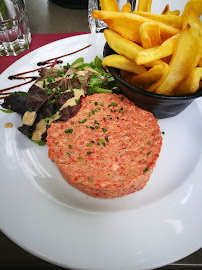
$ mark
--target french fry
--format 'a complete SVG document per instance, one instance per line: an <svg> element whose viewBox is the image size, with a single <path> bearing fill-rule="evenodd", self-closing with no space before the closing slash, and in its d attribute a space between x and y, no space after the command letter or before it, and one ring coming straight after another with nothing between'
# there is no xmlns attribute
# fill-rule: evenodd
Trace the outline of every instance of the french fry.
<svg viewBox="0 0 202 270"><path fill-rule="evenodd" d="M198 67L194 69L189 73L189 74L187 78L183 80L181 84L177 86L174 90L174 93L177 95L185 95L194 93L199 89L200 85L200 80L202 80L202 67Z"/></svg>
<svg viewBox="0 0 202 270"><path fill-rule="evenodd" d="M188 12L189 12L189 11L192 6L195 10L197 14L198 19L201 16L202 12L202 1L200 0L190 0L190 2L189 0L185 6L184 10L181 16L184 20L184 17L186 17Z"/></svg>
<svg viewBox="0 0 202 270"><path fill-rule="evenodd" d="M122 8L122 12L130 13L131 11L131 4L128 2L124 4Z"/></svg>
<svg viewBox="0 0 202 270"><path fill-rule="evenodd" d="M174 36L173 36L165 41L159 46L139 51L136 56L136 58L135 60L138 65L143 65L151 62L157 60L164 58L173 54L176 43L179 36L179 34Z"/></svg>
<svg viewBox="0 0 202 270"><path fill-rule="evenodd" d="M163 15L155 14L147 12L137 11L133 11L132 14L134 14L150 19L155 21L160 22L173 27L178 29L182 29L182 20L181 16L167 15Z"/></svg>
<svg viewBox="0 0 202 270"><path fill-rule="evenodd" d="M160 94L164 94L168 95L172 94L172 92L188 75L197 65L200 59L201 55L201 45L200 28L195 26L195 27L191 26L188 24L186 28L183 29L178 39L175 50L172 57L170 64L170 70L168 75L164 82L157 88L156 92Z"/></svg>
<svg viewBox="0 0 202 270"><path fill-rule="evenodd" d="M114 12L102 11L94 10L92 14L92 16L96 19L98 19L102 20L107 24L109 28L120 34L127 39L141 44L141 40L139 30L139 26L143 23L151 20L137 15L133 16L131 13L119 12Z"/></svg>
<svg viewBox="0 0 202 270"><path fill-rule="evenodd" d="M164 65L158 65L154 66L159 68L156 71L157 75L159 72L159 79L155 82L153 82L149 88L146 90L150 92L155 92L158 87L162 84L168 75L169 71L169 69L170 69L168 64L164 63Z"/></svg>
<svg viewBox="0 0 202 270"><path fill-rule="evenodd" d="M145 67L137 65L134 61L132 61L124 56L115 54L114 54L103 58L102 63L103 66L107 66L116 68L120 69L137 74L141 74L147 71Z"/></svg>
<svg viewBox="0 0 202 270"><path fill-rule="evenodd" d="M104 35L107 42L110 47L111 48L117 53L124 56L133 61L135 61L136 56L139 51L142 50L142 47L135 43L131 41L126 39L119 34L114 31L109 29L105 29L104 31Z"/></svg>
<svg viewBox="0 0 202 270"><path fill-rule="evenodd" d="M194 27L195 27L195 26L200 28L201 35L202 37L202 24L199 18L198 17L194 7L191 6L184 17L183 18L183 26L187 26L185 25L189 24Z"/></svg>
<svg viewBox="0 0 202 270"><path fill-rule="evenodd" d="M102 10L111 11L119 12L120 10L116 0L100 0L100 5Z"/></svg>
<svg viewBox="0 0 202 270"><path fill-rule="evenodd" d="M151 92L155 92L156 88L163 82L168 74L169 70L169 67L165 62L164 67L161 66L163 65L157 65L152 68L146 72L139 75L136 75L129 73L124 72L126 73L121 72L121 75L123 78L125 80L130 84L138 88Z"/></svg>
<svg viewBox="0 0 202 270"><path fill-rule="evenodd" d="M140 11L147 12L151 12L151 8L152 0L139 0L138 3L137 10Z"/></svg>
<svg viewBox="0 0 202 270"><path fill-rule="evenodd" d="M164 15L172 15L179 16L180 15L180 11L178 10L170 11L169 6L169 4L167 4L161 14Z"/></svg>
<svg viewBox="0 0 202 270"><path fill-rule="evenodd" d="M133 13L117 12L104 11L94 10L92 14L93 18L102 20L107 23L108 27L113 30L117 32L127 39L128 39L135 42L140 43L141 41L139 30L140 25L145 22L152 22L152 20L145 17L134 14ZM159 22L158 22L160 29L162 39L164 40L180 32L180 30L178 29L163 23ZM172 17L176 17L178 16L174 16Z"/></svg>
<svg viewBox="0 0 202 270"><path fill-rule="evenodd" d="M101 5L102 11L94 10L92 16L96 19L102 20L108 25L109 29L104 31L105 38L109 46L119 55L112 55L108 56L103 59L103 65L119 68L122 77L129 83L139 88L160 94L171 95L184 95L196 92L202 85L202 24L199 17L202 15L202 0L189 0L185 7L181 17L179 10L170 11L169 5L166 5L161 15L150 13L152 0L139 0L138 3L137 11L131 12L131 4L127 3L123 6L121 13L116 0L101 0Z"/></svg>
<svg viewBox="0 0 202 270"><path fill-rule="evenodd" d="M152 47L160 45L162 42L161 37L159 24L155 22L147 22L142 24L141 23L140 29L140 33L141 41L143 48L147 49L148 48L152 48Z"/></svg>
<svg viewBox="0 0 202 270"><path fill-rule="evenodd" d="M104 31L104 35L107 42L110 47L111 48L117 53L124 56L129 59L135 62L136 57L138 52L142 50L143 50L143 48L137 44L131 41L126 39L119 34L114 31L109 29L105 29ZM160 65L163 64L163 61L159 60L157 61L153 61L150 63L148 63L144 66L148 67L152 67L156 65Z"/></svg>

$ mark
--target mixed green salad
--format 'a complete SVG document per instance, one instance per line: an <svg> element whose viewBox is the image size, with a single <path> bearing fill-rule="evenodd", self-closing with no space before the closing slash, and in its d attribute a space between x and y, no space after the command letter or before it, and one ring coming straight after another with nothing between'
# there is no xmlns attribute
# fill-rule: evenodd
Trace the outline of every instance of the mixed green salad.
<svg viewBox="0 0 202 270"><path fill-rule="evenodd" d="M64 66L56 66L49 68L42 68L39 72L39 76L28 92L14 92L4 99L4 102L1 106L5 109L1 109L6 112L16 112L22 116L22 126L17 129L32 140L42 145L46 143L47 130L52 122L62 121L66 121L75 115L78 111L80 109L82 97L96 93L115 93L119 94L121 91L116 81L106 69L102 66L102 62L100 58L96 56L93 62L87 63L84 62L84 58L79 58L71 64L67 64Z"/></svg>

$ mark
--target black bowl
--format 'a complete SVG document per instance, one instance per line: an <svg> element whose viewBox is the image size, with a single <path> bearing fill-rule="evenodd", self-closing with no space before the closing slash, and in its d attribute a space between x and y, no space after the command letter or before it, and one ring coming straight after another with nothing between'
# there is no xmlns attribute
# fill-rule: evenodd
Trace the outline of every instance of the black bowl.
<svg viewBox="0 0 202 270"><path fill-rule="evenodd" d="M112 76L113 76L121 88L125 96L129 99L134 102L134 104L145 110L152 112L156 118L161 119L176 116L189 106L195 99L202 96L202 88L195 93L184 96L165 95L148 92L141 89L135 87L129 84L121 78L120 74L120 70L112 67L107 67ZM109 46L106 42L104 48L103 55L104 57L115 53Z"/></svg>

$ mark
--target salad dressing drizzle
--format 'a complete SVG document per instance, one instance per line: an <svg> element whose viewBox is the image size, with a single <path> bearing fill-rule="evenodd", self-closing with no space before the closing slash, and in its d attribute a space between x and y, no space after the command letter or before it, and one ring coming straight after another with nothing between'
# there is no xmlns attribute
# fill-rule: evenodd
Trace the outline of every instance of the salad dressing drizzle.
<svg viewBox="0 0 202 270"><path fill-rule="evenodd" d="M27 71L13 75L9 76L8 79L11 80L27 80L26 82L13 86L7 88L1 89L0 90L0 99L3 99L10 94L11 94L11 92L7 93L5 93L6 91L14 89L19 87L30 83L38 79L40 77L36 76L21 76L23 75L41 70L44 65L47 69L47 67L51 67L55 64L59 64L63 63L63 61L58 59L74 54L83 50L91 46L93 45L91 44L80 49L70 53L57 57L52 58L44 61L38 62L37 65L41 67L30 71Z"/></svg>

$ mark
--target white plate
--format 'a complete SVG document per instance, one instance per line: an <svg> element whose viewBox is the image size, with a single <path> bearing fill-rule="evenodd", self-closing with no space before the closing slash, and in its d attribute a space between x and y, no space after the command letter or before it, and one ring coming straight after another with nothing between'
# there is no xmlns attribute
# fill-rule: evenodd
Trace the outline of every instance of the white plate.
<svg viewBox="0 0 202 270"><path fill-rule="evenodd" d="M162 132L164 130L162 151L151 178L146 187L141 191L121 198L104 200L90 197L68 185L62 178L55 165L48 157L48 150L46 146L41 147L32 142L20 133L17 129L21 124L20 116L14 113L10 114L0 113L0 226L3 232L19 245L33 254L43 259L61 266L76 269L98 270L103 269L147 269L156 268L178 260L188 255L202 247L202 214L201 210L202 200L202 142L202 103L199 99L194 102L182 113L176 117L159 121ZM8 80L8 76L21 72L34 69L37 62L68 53L92 43L91 47L79 53L64 58L64 63L71 62L82 55L86 61L92 61L96 55L101 57L105 40L102 33L95 36L88 34L64 39L51 43L36 50L23 57L11 66L1 75L0 80L1 89L12 85L17 82ZM9 129L3 126L8 122L12 122L15 126ZM20 90L27 90L29 86L25 86Z"/></svg>

